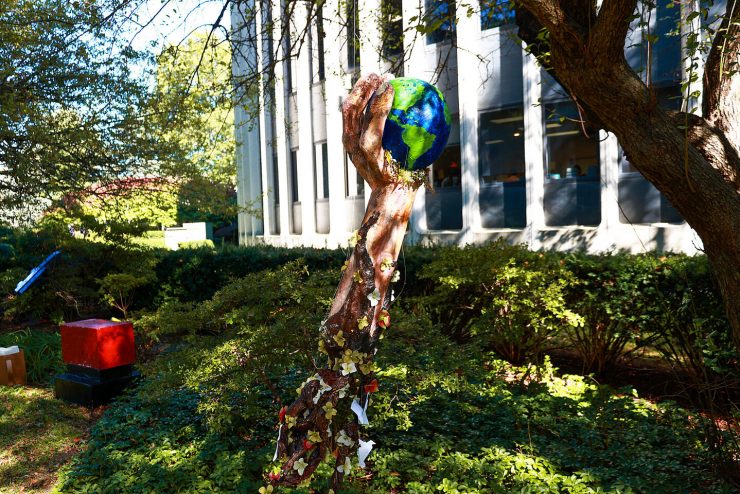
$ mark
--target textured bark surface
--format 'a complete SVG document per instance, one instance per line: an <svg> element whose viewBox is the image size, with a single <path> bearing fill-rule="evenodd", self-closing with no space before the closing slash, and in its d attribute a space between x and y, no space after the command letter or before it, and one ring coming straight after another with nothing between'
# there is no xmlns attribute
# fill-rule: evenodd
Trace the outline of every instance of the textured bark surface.
<svg viewBox="0 0 740 494"><path fill-rule="evenodd" d="M358 415L350 409L355 401L363 409L378 385L373 373L373 359L383 330L390 325L389 307L392 300L391 283L396 273L396 265L417 189L422 184L421 176L402 171L383 151L381 145L384 124L393 99L393 91L384 78L372 74L359 80L343 107L344 127L343 142L358 171L371 186L372 192L362 224L355 236L353 251L347 262L328 316L320 329L319 348L327 355L327 365L304 383L295 402L281 410L277 454L283 460L281 473L270 478L272 485L296 486L310 477L323 460L329 458L335 466L331 482L331 489L337 489L346 474L358 462L354 459L362 437Z"/></svg>
<svg viewBox="0 0 740 494"><path fill-rule="evenodd" d="M738 70L740 51L740 6L733 10L736 2L728 2L724 21L714 40L707 62L704 84L704 118L684 113L667 112L657 104L655 94L628 65L624 55L624 46L631 16L635 11L637 0L604 0L598 10L594 2L574 0L522 0L516 4L519 35L544 66L570 94L589 123L615 134L631 163L666 196L701 238L719 283L737 348L740 349L740 77ZM539 35L544 29L549 36Z"/></svg>

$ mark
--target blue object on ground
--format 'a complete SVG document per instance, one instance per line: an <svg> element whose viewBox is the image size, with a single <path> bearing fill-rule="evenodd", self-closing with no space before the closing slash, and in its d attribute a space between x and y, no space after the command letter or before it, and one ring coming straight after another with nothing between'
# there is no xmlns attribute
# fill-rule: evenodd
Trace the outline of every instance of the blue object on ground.
<svg viewBox="0 0 740 494"><path fill-rule="evenodd" d="M45 270L49 262L61 253L58 249L51 254L38 266L32 269L28 276L17 284L15 291L17 294L21 294L25 292L41 275Z"/></svg>

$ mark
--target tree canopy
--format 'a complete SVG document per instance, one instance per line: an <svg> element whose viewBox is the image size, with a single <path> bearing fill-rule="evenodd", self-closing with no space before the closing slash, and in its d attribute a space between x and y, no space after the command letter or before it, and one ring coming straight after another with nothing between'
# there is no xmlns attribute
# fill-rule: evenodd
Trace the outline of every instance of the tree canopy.
<svg viewBox="0 0 740 494"><path fill-rule="evenodd" d="M100 1L70 2L54 0L14 0L0 4L0 215L6 220L21 222L31 220L44 208L62 196L89 188L91 184L100 184L145 173L167 150L154 141L138 111L146 98L146 85L131 74L131 67L144 58L120 40L110 24L120 6L115 2Z"/></svg>

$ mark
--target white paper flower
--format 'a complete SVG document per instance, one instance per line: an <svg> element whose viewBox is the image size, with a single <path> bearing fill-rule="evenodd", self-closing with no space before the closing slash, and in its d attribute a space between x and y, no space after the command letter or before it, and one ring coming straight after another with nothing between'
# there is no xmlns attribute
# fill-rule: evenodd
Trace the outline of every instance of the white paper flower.
<svg viewBox="0 0 740 494"><path fill-rule="evenodd" d="M375 307L378 303L380 299L380 293L378 289L379 288L375 288L372 293L370 293L367 297L370 302L372 307Z"/></svg>
<svg viewBox="0 0 740 494"><path fill-rule="evenodd" d="M348 375L357 371L357 370L356 366L354 362L346 363L346 362L341 364L342 371L341 372L343 376L344 376Z"/></svg>
<svg viewBox="0 0 740 494"><path fill-rule="evenodd" d="M328 391L331 391L332 387L326 384L323 380L324 379L319 378L320 387L316 395L313 399L313 404L317 404L323 394Z"/></svg>
<svg viewBox="0 0 740 494"><path fill-rule="evenodd" d="M400 279L400 272L397 270L395 270L392 276L391 281L391 282L395 283L396 282Z"/></svg>
<svg viewBox="0 0 740 494"><path fill-rule="evenodd" d="M346 433L344 429L340 430L339 435L336 441L338 445L339 444L348 447L352 447L354 444L354 442Z"/></svg>
<svg viewBox="0 0 740 494"><path fill-rule="evenodd" d="M303 475L305 469L308 465L308 464L303 458L299 458L293 465L293 469L297 471L299 475Z"/></svg>
<svg viewBox="0 0 740 494"><path fill-rule="evenodd" d="M339 390L339 398L341 399L345 397L349 388L349 383Z"/></svg>
<svg viewBox="0 0 740 494"><path fill-rule="evenodd" d="M351 461L349 457L347 457L346 456L344 465L337 468L337 470L341 473L343 473L348 476L352 469L352 466Z"/></svg>

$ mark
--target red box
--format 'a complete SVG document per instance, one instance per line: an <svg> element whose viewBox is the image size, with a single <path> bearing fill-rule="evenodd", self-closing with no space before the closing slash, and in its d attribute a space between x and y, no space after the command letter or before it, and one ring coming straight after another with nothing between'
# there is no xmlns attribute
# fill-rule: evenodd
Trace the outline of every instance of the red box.
<svg viewBox="0 0 740 494"><path fill-rule="evenodd" d="M89 319L61 325L62 349L62 356L65 363L87 367L99 370L104 370L125 365L133 364L135 360L135 352L133 326L130 322L115 322L99 319Z"/></svg>

